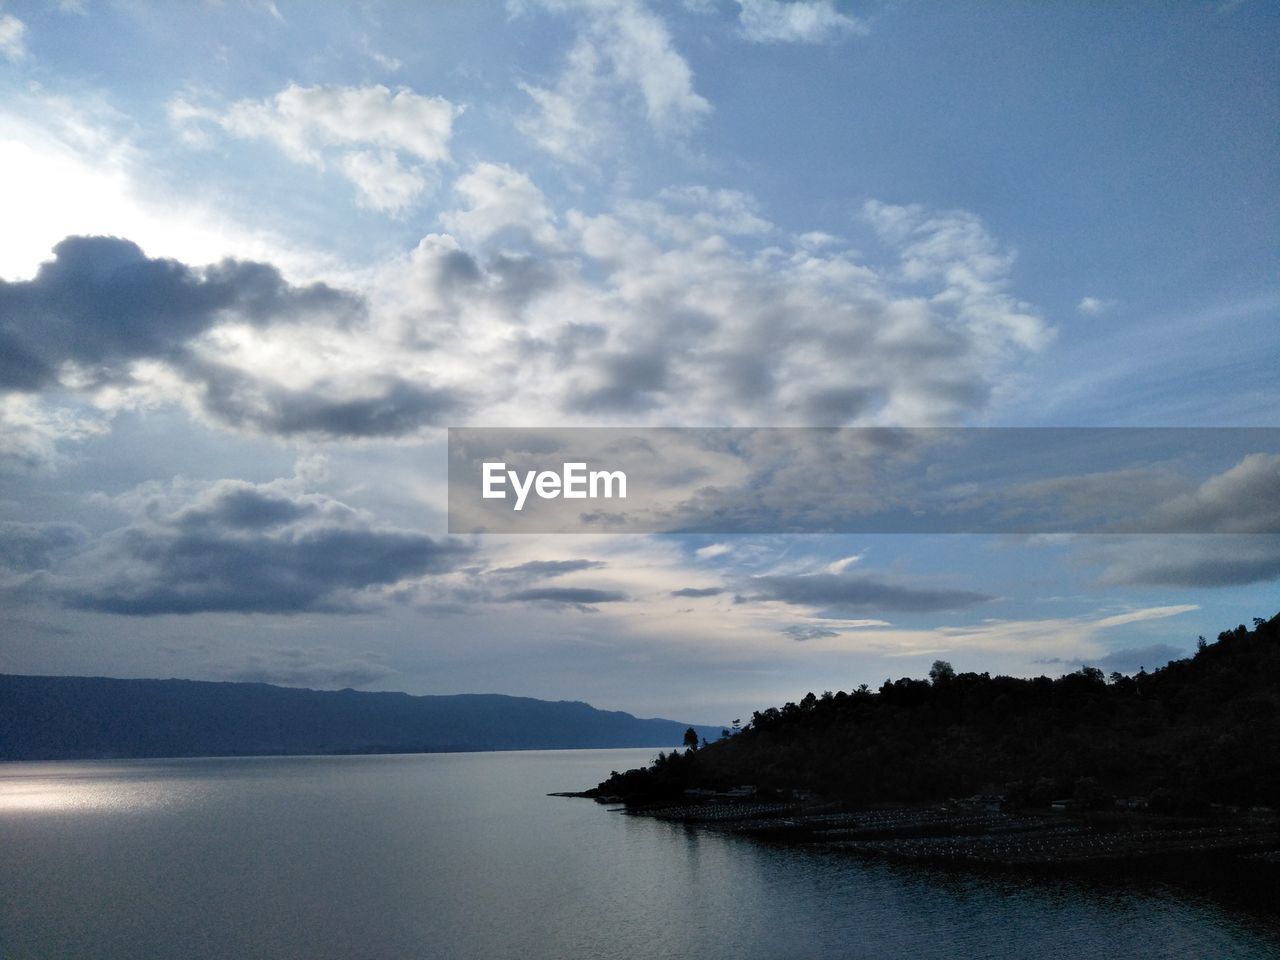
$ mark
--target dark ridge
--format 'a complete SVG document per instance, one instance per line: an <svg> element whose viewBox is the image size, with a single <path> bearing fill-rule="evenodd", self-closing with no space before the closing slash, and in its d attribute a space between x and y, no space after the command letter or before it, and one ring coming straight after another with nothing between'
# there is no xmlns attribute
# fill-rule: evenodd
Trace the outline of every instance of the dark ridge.
<svg viewBox="0 0 1280 960"><path fill-rule="evenodd" d="M492 694L413 696L402 693L309 690L254 683L0 675L0 760L50 760L167 757L433 752L662 746L681 744L690 725L662 719L640 719L623 712L598 710L583 702L556 702ZM718 737L721 728L696 726L698 736Z"/></svg>
<svg viewBox="0 0 1280 960"><path fill-rule="evenodd" d="M1198 813L1213 805L1280 806L1280 617L1223 632L1214 643L1201 641L1196 655L1132 677L1088 667L1059 678L1025 679L955 671L938 661L929 680L903 678L878 688L806 696L798 702L757 712L741 733L698 749L661 755L652 767L615 774L596 788L594 794L636 802L659 801L749 785L757 795L815 794L855 805L928 802L983 795L1010 807L1047 808L1051 803L1083 809L1115 809L1117 803L1164 813Z"/></svg>

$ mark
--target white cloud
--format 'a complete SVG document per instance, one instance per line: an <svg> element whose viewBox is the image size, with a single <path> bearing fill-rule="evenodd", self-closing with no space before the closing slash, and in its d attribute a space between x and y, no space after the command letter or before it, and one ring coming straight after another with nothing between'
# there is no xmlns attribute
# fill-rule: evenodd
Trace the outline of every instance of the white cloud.
<svg viewBox="0 0 1280 960"><path fill-rule="evenodd" d="M34 397L11 394L0 396L0 474L45 474L56 470L69 456L59 445L75 442L96 434L107 433L110 428L109 420L93 411L60 406Z"/></svg>
<svg viewBox="0 0 1280 960"><path fill-rule="evenodd" d="M966 211L930 212L917 205L893 206L873 200L864 205L864 215L882 237L898 247L902 265L901 277L909 282L944 282L945 288L931 299L936 304L946 304L985 333L992 334L987 344L1001 351L1013 346L1034 350L1045 347L1051 339L1051 332L1028 304L1016 300L1006 292L1015 255L992 238L978 217Z"/></svg>
<svg viewBox="0 0 1280 960"><path fill-rule="evenodd" d="M412 204L427 185L427 179L420 171L404 168L393 151L379 151L354 150L342 154L337 162L339 169L357 188L361 205L372 209L393 212L403 210Z"/></svg>
<svg viewBox="0 0 1280 960"><path fill-rule="evenodd" d="M1081 313L1092 316L1096 316L1110 311L1116 304L1115 300L1102 299L1090 296L1086 296L1081 299L1077 306L1077 310Z"/></svg>
<svg viewBox="0 0 1280 960"><path fill-rule="evenodd" d="M1099 628L1109 627L1169 618L1200 609L1198 605L1189 604L1159 607L1141 608L1107 616L1094 621Z"/></svg>
<svg viewBox="0 0 1280 960"><path fill-rule="evenodd" d="M8 14L0 15L0 55L9 61L14 62L24 59L27 54L25 42L26 27L24 23L15 16Z"/></svg>
<svg viewBox="0 0 1280 960"><path fill-rule="evenodd" d="M541 244L553 242L555 237L551 211L543 194L526 175L505 164L481 162L454 183L454 191L465 201L466 207L441 214L441 222L469 243L482 244L495 237L513 235Z"/></svg>
<svg viewBox="0 0 1280 960"><path fill-rule="evenodd" d="M584 162L600 141L604 120L596 119L589 122L585 116L590 110L597 85L595 72L597 59L594 47L580 41L569 55L567 64L553 90L522 82L519 87L533 99L536 110L517 119L517 128L547 152L563 160Z"/></svg>
<svg viewBox="0 0 1280 960"><path fill-rule="evenodd" d="M67 234L117 234L138 241L150 256L172 256L194 266L232 255L278 264L293 283L327 279L365 291L369 316L342 325L318 319L261 329L225 323L191 344L182 371L158 358L129 371L132 382L94 396L112 406L180 402L215 424L271 433L350 435L314 426L340 415L375 415L379 436L411 435L449 400L455 422L665 423L670 425L937 424L961 422L981 411L1006 365L1048 341L1043 320L1007 292L1011 256L972 215L872 204L867 213L901 262L893 269L872 268L841 240L824 237L821 246L781 236L747 194L695 185L617 204L598 213L556 210L527 174L501 163L478 163L453 184L458 206L440 214L445 233L428 235L414 252L363 276L300 252L297 246L212 219L184 199L142 193L149 162L126 141L62 103L54 113L66 119L59 131L0 118L0 153L29 175L0 184L0 197L30 226L11 251L0 241L0 276L17 280ZM345 146L336 158L354 179L369 179L376 203L390 207L413 193L413 182L397 180L385 146ZM299 121L295 149L325 151L327 140ZM323 391L335 402L321 410L314 401Z"/></svg>
<svg viewBox="0 0 1280 960"><path fill-rule="evenodd" d="M75 99L44 94L12 96L0 109L0 166L7 174L0 181L0 207L9 222L22 225L22 230L0 230L0 278L11 280L31 276L57 243L70 235L124 236L140 244L153 256L168 256L193 264L211 263L228 256L270 261L295 279L311 281L323 274L331 280L339 268L335 260L293 237L287 240L265 226L265 215L251 227L238 222L190 191L187 180L182 193L167 185L162 168L131 141L132 123L92 97Z"/></svg>
<svg viewBox="0 0 1280 960"><path fill-rule="evenodd" d="M994 384L1009 362L1048 343L1051 333L1034 309L1012 297L1007 290L1012 258L971 214L874 205L868 210L901 261L897 269L873 269L839 241L817 252L803 245L759 247L761 235L777 235L748 196L696 187L623 203L596 215L570 210L558 216L529 177L505 165L480 164L455 184L463 204L440 219L455 236L423 242L391 305L424 341L451 343L450 368L476 371L472 380L495 385L479 405L494 422L641 423L744 425L958 423L984 408ZM503 256L486 259L485 251L496 244Z"/></svg>
<svg viewBox="0 0 1280 960"><path fill-rule="evenodd" d="M730 553L732 548L728 544L722 543L716 543L700 548L695 551L695 555L700 559L706 560L715 558Z"/></svg>
<svg viewBox="0 0 1280 960"><path fill-rule="evenodd" d="M662 136L677 137L689 134L711 110L711 104L694 90L692 69L675 48L665 22L639 0L544 0L542 6L556 12L580 15L582 24L559 77L551 87L521 83L521 88L533 99L536 111L517 120L520 129L544 149L561 159L582 162L613 127L618 100L637 99L651 128Z"/></svg>
<svg viewBox="0 0 1280 960"><path fill-rule="evenodd" d="M859 19L839 12L832 0L738 0L740 29L746 39L758 43L781 42L820 43L869 32L866 24Z"/></svg>
<svg viewBox="0 0 1280 960"><path fill-rule="evenodd" d="M323 170L331 160L356 188L362 205L391 213L403 212L429 186L432 169L448 160L453 123L462 109L442 98L419 95L403 88L394 93L383 85L361 87L303 86L292 84L267 100L239 100L224 111L198 106L180 97L170 104L170 118L182 129L205 122L214 124L233 137L270 141L291 159Z"/></svg>
<svg viewBox="0 0 1280 960"><path fill-rule="evenodd" d="M838 574L843 572L850 566L859 562L863 559L863 554L855 554L840 559L829 564L826 568L826 572L834 574Z"/></svg>

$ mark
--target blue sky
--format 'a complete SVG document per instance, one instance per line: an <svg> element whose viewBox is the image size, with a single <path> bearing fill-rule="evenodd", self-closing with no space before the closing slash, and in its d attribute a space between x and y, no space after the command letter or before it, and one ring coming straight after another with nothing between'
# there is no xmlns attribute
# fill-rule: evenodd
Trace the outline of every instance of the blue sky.
<svg viewBox="0 0 1280 960"><path fill-rule="evenodd" d="M451 425L1279 426L1280 89L1277 10L1260 0L1153 5L639 1L388 4L4 2L0 7L0 420L0 671L198 677L431 692L502 691L717 723L802 693L924 672L936 656L965 669L1051 674L1087 662L1149 668L1242 619L1274 613L1280 554L1275 537L1013 538L959 536L447 538L444 526L444 428ZM788 594L745 601L742 584L831 575L862 599L855 615L838 615ZM950 609L902 609L902 590L957 591L991 598ZM1280 462L1269 449L1246 479L1256 496L1280 496Z"/></svg>

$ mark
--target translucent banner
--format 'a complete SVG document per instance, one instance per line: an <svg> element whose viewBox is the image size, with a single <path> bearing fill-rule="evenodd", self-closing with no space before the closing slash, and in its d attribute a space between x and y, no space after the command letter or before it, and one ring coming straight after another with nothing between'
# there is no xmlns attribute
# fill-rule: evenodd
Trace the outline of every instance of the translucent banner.
<svg viewBox="0 0 1280 960"><path fill-rule="evenodd" d="M450 533L1124 533L1280 533L1280 429L1276 428L450 428L448 437Z"/></svg>

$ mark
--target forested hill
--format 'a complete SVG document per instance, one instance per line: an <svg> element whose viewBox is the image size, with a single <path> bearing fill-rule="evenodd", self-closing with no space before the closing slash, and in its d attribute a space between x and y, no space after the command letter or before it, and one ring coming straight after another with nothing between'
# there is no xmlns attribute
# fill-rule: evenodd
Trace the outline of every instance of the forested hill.
<svg viewBox="0 0 1280 960"><path fill-rule="evenodd" d="M353 691L320 691L247 683L0 675L0 760L366 753L661 746L681 744L689 725L661 719L639 719L627 713L598 710L585 703L482 694L431 696ZM718 736L721 728L695 727L699 736Z"/></svg>
<svg viewBox="0 0 1280 960"><path fill-rule="evenodd" d="M915 801L994 792L1027 804L1047 803L1051 798L1145 797L1171 809L1191 809L1211 802L1280 805L1280 617L1225 632L1191 656L1150 673L1124 676L1086 667L1064 677L1026 679L971 673L954 674L944 662L936 664L930 680L902 679L871 689L807 696L799 702L755 713L742 733L699 750L662 756L654 767L615 776L598 787L601 793L637 798L671 795L689 787L723 788L741 784L777 789L802 788L859 802Z"/></svg>

